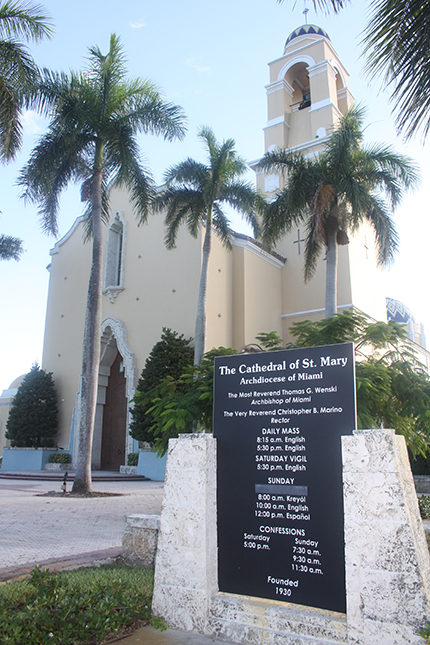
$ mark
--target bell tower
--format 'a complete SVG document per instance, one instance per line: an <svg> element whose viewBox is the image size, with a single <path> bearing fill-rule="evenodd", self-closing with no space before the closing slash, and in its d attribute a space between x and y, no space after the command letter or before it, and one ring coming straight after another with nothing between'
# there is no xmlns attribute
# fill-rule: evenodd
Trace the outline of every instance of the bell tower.
<svg viewBox="0 0 430 645"><path fill-rule="evenodd" d="M270 63L270 84L266 87L268 106L268 121L265 131L265 151L275 144L278 148L290 148L302 152L318 147L319 140L324 139L339 118L353 102L353 98L348 89L348 73L340 61L327 33L316 25L305 25L293 31L287 39L282 57Z"/></svg>
<svg viewBox="0 0 430 645"><path fill-rule="evenodd" d="M264 152L284 149L311 158L321 152L339 120L353 103L354 99L349 89L349 76L326 32L318 26L310 24L295 29L286 40L283 55L269 64L270 82L266 87L268 111L268 118L264 133ZM308 282L304 283L304 257L307 232L304 222L292 228L276 245L275 249L286 261L282 270L282 335L285 340L290 340L289 329L292 323L306 319L316 320L324 317L324 306L326 277L324 253L320 255L314 277ZM357 233L350 236L350 244L338 247L338 273L337 294L338 312L353 306L380 320L385 319L385 303L380 286L380 271L376 270L374 245L370 243L374 234L363 225ZM269 201L285 185L286 177L277 171L266 172L258 170L255 164L257 188Z"/></svg>
<svg viewBox="0 0 430 645"><path fill-rule="evenodd" d="M314 154L320 149L340 117L354 101L348 87L348 73L339 58L326 31L314 25L303 25L292 32L286 41L283 56L269 63L270 83L266 86L268 110L268 121L264 129L265 151L287 148L305 155ZM268 175L257 179L258 188L267 195L280 188L278 176Z"/></svg>

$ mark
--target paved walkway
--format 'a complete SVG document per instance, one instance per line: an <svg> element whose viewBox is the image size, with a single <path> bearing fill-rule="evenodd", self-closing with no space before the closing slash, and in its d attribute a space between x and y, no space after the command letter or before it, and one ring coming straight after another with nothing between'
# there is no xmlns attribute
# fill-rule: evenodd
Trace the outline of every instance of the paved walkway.
<svg viewBox="0 0 430 645"><path fill-rule="evenodd" d="M61 481L36 481L0 479L0 582L28 574L36 564L47 565L52 571L71 566L89 564L95 560L120 555L124 528L124 516L134 513L160 514L164 483L148 481L93 481L93 491L119 493L121 496L90 498L52 497L44 495L50 491L60 491ZM223 642L197 634L169 629L165 633L146 625L127 637L115 639L120 645L134 645L140 643L147 645L210 645Z"/></svg>
<svg viewBox="0 0 430 645"><path fill-rule="evenodd" d="M89 560L117 555L121 552L125 516L134 513L160 513L163 490L163 483L150 481L125 481L93 482L93 491L117 493L121 496L90 498L54 497L43 496L50 491L60 491L61 481L31 481L0 479L0 580L10 578L12 572L19 573L37 563L53 564L59 561Z"/></svg>

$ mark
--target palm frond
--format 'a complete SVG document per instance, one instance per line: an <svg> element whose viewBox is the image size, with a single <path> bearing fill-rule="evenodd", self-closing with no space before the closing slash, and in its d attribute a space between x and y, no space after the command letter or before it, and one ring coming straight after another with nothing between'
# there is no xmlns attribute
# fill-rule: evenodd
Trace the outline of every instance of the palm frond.
<svg viewBox="0 0 430 645"><path fill-rule="evenodd" d="M82 154L82 148L92 143L85 134L50 132L43 137L33 151L28 162L21 172L17 184L23 187L22 197L28 201L40 204L38 211L43 231L54 235L58 234L57 218L60 194L70 181L80 181L88 177L90 170L87 166L85 158Z"/></svg>
<svg viewBox="0 0 430 645"><path fill-rule="evenodd" d="M428 54L430 47L430 5L416 0L382 0L371 4L372 14L366 26L363 42L367 56L366 68L369 74L381 76L383 84L391 88L391 99L396 117L398 131L404 133L406 138L412 137L418 130L422 131L423 139L427 136L430 126L430 58Z"/></svg>
<svg viewBox="0 0 430 645"><path fill-rule="evenodd" d="M399 239L393 222L381 199L372 195L368 210L365 216L366 220L370 223L375 233L375 239L377 247L377 262L379 266L389 266L393 261L398 248L398 243Z"/></svg>
<svg viewBox="0 0 430 645"><path fill-rule="evenodd" d="M140 105L134 109L132 116L133 124L136 132L148 133L161 136L166 140L171 141L175 139L182 140L186 133L185 119L184 112L182 108L173 104L164 102L160 97L153 97L150 92L142 101Z"/></svg>
<svg viewBox="0 0 430 645"><path fill-rule="evenodd" d="M320 8L327 16L332 10L335 14L340 12L343 8L347 6L349 0L312 0L316 13ZM285 1L283 0L277 0L278 3L281 4Z"/></svg>
<svg viewBox="0 0 430 645"><path fill-rule="evenodd" d="M210 177L209 170L207 166L188 157L187 159L169 168L164 175L164 179L167 184L177 185L179 188L181 184L190 186L197 190L203 190L204 186L208 183Z"/></svg>
<svg viewBox="0 0 430 645"><path fill-rule="evenodd" d="M306 166L306 159L299 153L294 153L287 149L282 149L278 151L271 151L266 153L256 166L257 170L263 171L268 173L273 171L277 171L282 173L284 177L287 177L290 172L295 171L296 173L300 166Z"/></svg>
<svg viewBox="0 0 430 645"><path fill-rule="evenodd" d="M257 199L257 194L253 187L247 182L235 181L229 183L222 188L218 198L220 202L226 202L238 212L242 214L247 223L252 225L254 237L258 237L260 232L259 224L256 215L258 204L262 204Z"/></svg>
<svg viewBox="0 0 430 645"><path fill-rule="evenodd" d="M215 203L213 207L213 217L212 221L214 230L220 239L222 243L228 250L232 250L231 236L232 232L230 226L230 222L226 215L218 203Z"/></svg>
<svg viewBox="0 0 430 645"><path fill-rule="evenodd" d="M318 259L321 252L322 244L321 236L319 230L316 230L315 221L313 218L308 218L306 225L306 234L305 251L304 255L305 259L304 268L304 276L305 282L308 282L315 274Z"/></svg>
<svg viewBox="0 0 430 645"><path fill-rule="evenodd" d="M162 193L155 198L154 206L157 211L166 210L165 220L164 221L166 228L165 242L168 249L172 249L175 245L178 231L181 224L186 223L188 229L191 235L196 238L205 219L206 215L206 207L201 192L190 188L182 187L180 188L168 188Z"/></svg>
<svg viewBox="0 0 430 645"><path fill-rule="evenodd" d="M32 41L36 42L45 37L50 38L53 30L50 23L50 19L41 5L28 2L23 3L6 0L0 7L0 38L5 39L23 38L28 41Z"/></svg>
<svg viewBox="0 0 430 645"><path fill-rule="evenodd" d="M14 237L8 235L0 234L0 260L8 260L12 259L19 260L24 251L22 244L22 240L18 238Z"/></svg>

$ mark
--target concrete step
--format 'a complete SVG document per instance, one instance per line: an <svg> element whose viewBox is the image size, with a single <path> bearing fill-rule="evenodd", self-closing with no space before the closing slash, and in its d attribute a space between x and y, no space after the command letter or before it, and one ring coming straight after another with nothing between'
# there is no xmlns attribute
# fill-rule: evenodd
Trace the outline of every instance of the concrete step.
<svg viewBox="0 0 430 645"><path fill-rule="evenodd" d="M62 481L64 477L64 472L46 471L0 471L0 479L6 479L32 481ZM142 475L136 475L124 474L114 471L92 471L92 482L99 481L103 482L108 481L147 481L150 479ZM69 482L74 480L75 474L72 470L68 475L67 480Z"/></svg>

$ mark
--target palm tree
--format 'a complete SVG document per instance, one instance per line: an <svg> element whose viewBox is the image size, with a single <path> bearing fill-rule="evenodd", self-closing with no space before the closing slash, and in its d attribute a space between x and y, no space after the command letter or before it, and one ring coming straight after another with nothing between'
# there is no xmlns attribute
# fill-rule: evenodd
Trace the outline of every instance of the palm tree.
<svg viewBox="0 0 430 645"><path fill-rule="evenodd" d="M228 218L223 210L224 205L233 207L252 225L255 234L259 233L255 214L256 208L261 208L263 200L259 198L252 186L239 178L248 170L246 164L236 153L234 139L226 139L221 145L217 142L211 129L203 127L198 135L205 144L208 158L207 165L189 158L167 170L165 174L166 188L156 200L156 209L160 211L166 209L165 224L167 228L165 242L168 249L174 248L179 227L185 222L192 237L197 238L202 226L205 226L201 273L196 316L195 337L194 364L198 366L205 351L206 335L206 298L208 265L211 247L212 228L227 248L231 248L231 231Z"/></svg>
<svg viewBox="0 0 430 645"><path fill-rule="evenodd" d="M364 40L365 52L368 56L367 71L372 75L383 73L384 84L392 89L390 98L397 113L396 123L399 131L404 133L408 139L422 127L424 140L429 132L430 122L430 2L413 0L379 0L371 5L372 13L366 26Z"/></svg>
<svg viewBox="0 0 430 645"><path fill-rule="evenodd" d="M7 0L0 5L0 161L9 161L14 158L21 145L22 137L22 127L20 119L21 110L33 92L33 87L38 75L38 69L29 53L27 48L20 40L39 42L43 37L51 35L51 30L45 12L41 6L31 3L21 3Z"/></svg>
<svg viewBox="0 0 430 645"><path fill-rule="evenodd" d="M19 182L24 188L23 197L38 204L42 227L47 232L58 234L57 218L60 194L71 180L81 182L81 198L87 204L86 213L89 231L92 236L92 262L89 283L83 343L81 402L76 476L73 488L73 492L89 492L91 488L91 455L99 364L100 347L102 273L102 220L108 217L108 185L128 187L135 212L141 224L147 219L154 190L152 179L140 164L136 135L140 132L158 134L169 140L184 135L184 119L180 108L162 101L158 92L150 82L139 79L128 81L126 77L123 52L118 37L111 35L109 52L104 56L96 46L90 49L90 67L83 73L55 74L45 70L40 87L43 108L50 110L51 120L48 132L42 136L21 174Z"/></svg>
<svg viewBox="0 0 430 645"><path fill-rule="evenodd" d="M305 222L306 230L305 265L305 282L313 276L322 247L326 248L326 289L325 312L326 318L333 316L337 309L337 244L349 244L348 233L356 231L362 222L367 221L374 230L378 265L385 266L391 263L397 248L398 238L389 212L401 202L403 191L417 184L418 180L415 168L407 158L396 154L391 148L380 146L365 147L361 146L363 135L362 127L364 111L359 107L352 107L342 118L330 137L323 152L317 157L308 159L285 150L267 153L259 164L259 168L265 171L278 170L286 174L286 186L267 208L263 223L263 239L270 247L296 224Z"/></svg>
<svg viewBox="0 0 430 645"><path fill-rule="evenodd" d="M8 260L12 259L19 260L23 252L22 241L18 238L13 237L8 235L0 234L0 260Z"/></svg>

